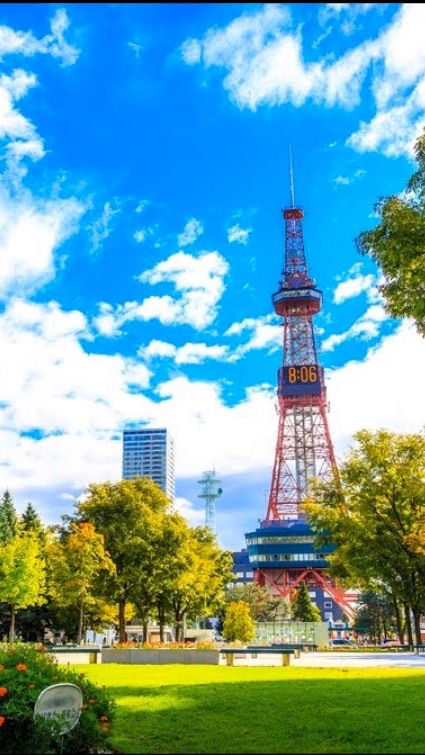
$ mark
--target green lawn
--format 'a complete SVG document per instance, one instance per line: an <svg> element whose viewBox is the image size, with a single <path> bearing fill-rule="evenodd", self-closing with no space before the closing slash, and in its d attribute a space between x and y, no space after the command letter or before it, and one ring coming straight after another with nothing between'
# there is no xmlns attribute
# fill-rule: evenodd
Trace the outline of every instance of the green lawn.
<svg viewBox="0 0 425 755"><path fill-rule="evenodd" d="M160 666L108 664L75 667L91 680L110 689L118 705L118 713L111 731L111 745L122 753L161 755L165 753L199 754L254 753L316 753L405 754L425 752L425 669L310 669L274 667L241 667L176 665Z"/></svg>

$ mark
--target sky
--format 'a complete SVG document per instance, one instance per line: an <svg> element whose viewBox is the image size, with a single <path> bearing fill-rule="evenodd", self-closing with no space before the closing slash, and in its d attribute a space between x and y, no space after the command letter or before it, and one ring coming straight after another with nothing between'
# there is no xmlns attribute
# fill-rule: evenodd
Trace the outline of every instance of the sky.
<svg viewBox="0 0 425 755"><path fill-rule="evenodd" d="M357 253L355 237L379 222L373 206L380 197L402 192L416 167L413 147L425 124L425 4L87 3L3 3L0 7L0 355L0 494L8 488L20 513L30 500L46 524L60 523L61 514L71 514L88 484L122 479L122 430L127 427L167 427L176 444L176 507L193 526L205 524L205 503L199 481L204 471L214 470L224 492L216 502L216 530L220 546L237 551L245 546L245 535L265 518L277 437L276 376L282 360L282 322L273 312L271 296L277 290L284 262L283 208L291 206L289 158L292 154L295 205L304 210L303 231L308 270L323 294L323 309L314 319L319 360L325 371L331 438L340 464L360 429L419 432L425 424L423 389L425 347L412 322L389 319L377 289L382 273L370 259Z"/></svg>

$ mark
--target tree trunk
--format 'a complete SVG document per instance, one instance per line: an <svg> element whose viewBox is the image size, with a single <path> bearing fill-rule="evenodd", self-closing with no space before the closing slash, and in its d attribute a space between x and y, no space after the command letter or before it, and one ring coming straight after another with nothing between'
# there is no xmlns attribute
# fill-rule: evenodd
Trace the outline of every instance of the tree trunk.
<svg viewBox="0 0 425 755"><path fill-rule="evenodd" d="M397 633L402 644L404 644L404 626L400 609L398 602L395 600L393 600L393 606L395 617L396 623Z"/></svg>
<svg viewBox="0 0 425 755"><path fill-rule="evenodd" d="M123 643L126 641L125 622L125 617L126 597L124 596L119 599L119 642Z"/></svg>
<svg viewBox="0 0 425 755"><path fill-rule="evenodd" d="M421 634L420 623L421 613L420 609L412 609L414 621L415 637L416 653L419 653L419 647L418 647L421 643Z"/></svg>
<svg viewBox="0 0 425 755"><path fill-rule="evenodd" d="M79 603L79 616L78 620L77 641L77 645L81 645L82 640L83 624L83 600L84 599L80 598Z"/></svg>
<svg viewBox="0 0 425 755"><path fill-rule="evenodd" d="M405 623L407 630L408 642L409 646L414 644L412 628L412 625L410 613L410 607L406 605L404 607L405 619ZM400 635L400 639L402 642L404 645L404 641Z"/></svg>
<svg viewBox="0 0 425 755"><path fill-rule="evenodd" d="M9 643L13 643L15 639L15 606L11 604L10 609L10 620L9 639Z"/></svg>

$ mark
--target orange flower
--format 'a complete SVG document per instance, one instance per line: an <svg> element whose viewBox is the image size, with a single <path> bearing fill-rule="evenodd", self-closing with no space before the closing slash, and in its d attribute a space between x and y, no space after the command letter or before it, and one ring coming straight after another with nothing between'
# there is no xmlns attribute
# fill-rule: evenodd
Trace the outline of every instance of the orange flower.
<svg viewBox="0 0 425 755"><path fill-rule="evenodd" d="M4 716L0 716L0 727L3 726L6 720L6 717Z"/></svg>
<svg viewBox="0 0 425 755"><path fill-rule="evenodd" d="M27 670L27 666L24 664L21 663L17 665L16 668L19 671L25 671Z"/></svg>
<svg viewBox="0 0 425 755"><path fill-rule="evenodd" d="M88 706L85 704L84 704L80 706L81 708L81 710L83 710L87 709Z"/></svg>
<svg viewBox="0 0 425 755"><path fill-rule="evenodd" d="M0 664L0 671L4 670L5 669L4 665Z"/></svg>
<svg viewBox="0 0 425 755"><path fill-rule="evenodd" d="M29 684L28 686L30 689L35 687L35 684Z"/></svg>
<svg viewBox="0 0 425 755"><path fill-rule="evenodd" d="M95 702L95 700L94 699L90 699L88 700L89 704L94 704Z"/></svg>
<svg viewBox="0 0 425 755"><path fill-rule="evenodd" d="M108 721L108 717L106 715L102 715L101 717L100 715L100 719L103 723L104 722Z"/></svg>
<svg viewBox="0 0 425 755"><path fill-rule="evenodd" d="M0 687L0 697L2 697L6 695L8 691L9 690L5 687Z"/></svg>
<svg viewBox="0 0 425 755"><path fill-rule="evenodd" d="M109 725L107 723L103 723L102 726L103 731L108 732L109 730Z"/></svg>
<svg viewBox="0 0 425 755"><path fill-rule="evenodd" d="M45 651L45 647L43 645L39 645L41 646L38 646L37 650L41 652Z"/></svg>

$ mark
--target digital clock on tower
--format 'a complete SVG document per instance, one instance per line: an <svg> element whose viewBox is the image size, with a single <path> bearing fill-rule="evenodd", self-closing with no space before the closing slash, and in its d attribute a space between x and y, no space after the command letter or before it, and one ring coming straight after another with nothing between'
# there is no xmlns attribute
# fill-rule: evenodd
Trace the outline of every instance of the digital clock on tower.
<svg viewBox="0 0 425 755"><path fill-rule="evenodd" d="M299 365L283 366L279 371L279 382L280 390L282 395L319 395L321 392L321 367L316 364L309 364L307 365Z"/></svg>

